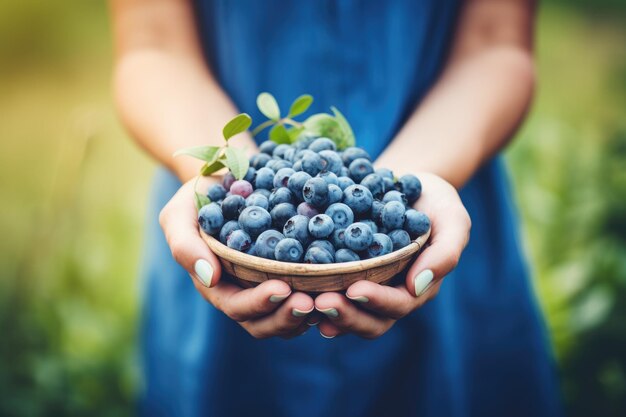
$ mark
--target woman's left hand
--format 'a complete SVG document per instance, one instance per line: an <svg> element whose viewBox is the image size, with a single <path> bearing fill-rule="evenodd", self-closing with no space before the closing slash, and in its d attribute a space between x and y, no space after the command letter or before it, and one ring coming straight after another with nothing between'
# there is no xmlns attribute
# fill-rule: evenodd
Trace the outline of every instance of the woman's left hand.
<svg viewBox="0 0 626 417"><path fill-rule="evenodd" d="M379 337L389 330L397 320L419 308L438 294L443 278L458 265L461 254L468 242L471 223L469 216L455 188L443 179L433 174L418 174L423 186L423 191L414 208L427 214L431 221L431 234L428 245L422 252L409 270L404 284L393 287L362 280L351 285L344 294L333 292L320 294L315 300L315 307L322 315L318 327L322 336L329 338L348 333L352 333L370 339Z"/></svg>

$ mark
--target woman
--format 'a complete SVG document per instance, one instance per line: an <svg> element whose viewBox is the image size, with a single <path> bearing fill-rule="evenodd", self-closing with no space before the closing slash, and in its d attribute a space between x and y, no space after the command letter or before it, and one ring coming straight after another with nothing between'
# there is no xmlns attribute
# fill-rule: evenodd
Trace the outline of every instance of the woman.
<svg viewBox="0 0 626 417"><path fill-rule="evenodd" d="M132 136L158 161L168 168L157 173L148 230L142 340L145 384L141 407L145 415L286 416L552 416L560 414L552 363L518 242L516 220L498 151L507 143L524 116L532 96L534 79L531 43L534 12L531 1L512 0L359 2L350 0L305 2L263 1L116 0L112 4L117 53L115 88L120 113ZM424 192L416 207L430 214L434 226L430 245L409 270L404 284L394 288L363 281L350 286L346 294L326 293L314 299L275 280L245 291L220 277L220 264L198 235L192 191L199 164L191 159L170 157L177 148L220 142L221 126L239 111L253 112L256 94L269 90L284 104L305 92L315 96L315 112L336 105L351 120L359 145L376 158L376 166L393 168L397 174L415 173L422 179ZM250 137L235 139L253 149L257 146ZM159 217L167 242L156 224L157 213L165 205ZM324 338L312 331L302 334L315 324ZM203 188L216 179L201 179ZM472 217L472 241L467 242Z"/></svg>

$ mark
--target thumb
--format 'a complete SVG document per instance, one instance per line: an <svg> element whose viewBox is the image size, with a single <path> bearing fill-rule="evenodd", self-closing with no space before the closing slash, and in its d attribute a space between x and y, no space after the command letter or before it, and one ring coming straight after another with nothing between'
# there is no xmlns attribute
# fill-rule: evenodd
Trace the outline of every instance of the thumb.
<svg viewBox="0 0 626 417"><path fill-rule="evenodd" d="M463 251L468 242L471 222L465 209L461 205L460 209L450 210L446 213L440 213L432 222L430 245L426 247L408 271L406 279L407 290L413 295L419 296L435 283L440 281L457 266Z"/></svg>
<svg viewBox="0 0 626 417"><path fill-rule="evenodd" d="M197 213L192 195L193 189L193 184L188 183L183 185L167 204L160 213L159 220L174 259L188 271L190 275L196 279L206 287L213 287L218 283L221 277L221 266L219 261L200 236L197 219Z"/></svg>

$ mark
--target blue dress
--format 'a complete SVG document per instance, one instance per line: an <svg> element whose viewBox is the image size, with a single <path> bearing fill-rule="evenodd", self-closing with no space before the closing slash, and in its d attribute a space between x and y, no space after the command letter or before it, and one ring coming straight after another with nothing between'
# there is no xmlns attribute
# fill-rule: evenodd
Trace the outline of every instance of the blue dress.
<svg viewBox="0 0 626 417"><path fill-rule="evenodd" d="M186 272L173 261L157 221L157 213L180 186L176 179L164 170L157 173L147 228L141 344L144 383L140 409L145 416L310 416L339 417L390 416L453 417L468 416L560 416L560 404L552 357L518 240L517 221L503 165L498 157L482 167L460 192L473 221L472 237L457 269L447 277L436 300L398 322L386 335L370 342L351 335L326 341L315 330L293 340L256 340L200 297ZM241 110L252 114L257 122L263 119L254 107L257 93L270 90L284 107L301 93L311 93L315 99L313 111L326 111L334 104L350 119L359 144L374 157L380 154L439 75L449 46L459 8L455 1L436 0L379 2L343 0L297 1L198 1L195 8L207 59L221 85Z"/></svg>

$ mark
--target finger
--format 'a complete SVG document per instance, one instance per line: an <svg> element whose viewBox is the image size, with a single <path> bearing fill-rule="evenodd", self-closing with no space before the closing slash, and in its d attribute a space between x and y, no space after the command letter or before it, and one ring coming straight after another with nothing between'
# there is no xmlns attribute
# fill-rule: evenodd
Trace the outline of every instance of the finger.
<svg viewBox="0 0 626 417"><path fill-rule="evenodd" d="M301 292L296 292L289 297L275 312L257 319L246 322L244 326L251 335L257 338L266 338L276 336L294 336L303 332L304 329L297 332L303 325L308 328L305 323L307 314L313 311L314 307L314 303L312 298L306 294Z"/></svg>
<svg viewBox="0 0 626 417"><path fill-rule="evenodd" d="M377 317L357 307L344 296L338 293L329 292L319 295L315 301L315 309L326 315L329 321L343 332L354 333L365 338L376 338L382 335L390 328L393 323L393 319Z"/></svg>
<svg viewBox="0 0 626 417"><path fill-rule="evenodd" d="M174 259L189 272L189 274L206 287L213 287L219 282L221 275L221 266L217 258L210 250L200 236L197 221L197 213L190 191L191 184L187 183L180 189L160 213L159 220Z"/></svg>
<svg viewBox="0 0 626 417"><path fill-rule="evenodd" d="M331 339L347 334L328 319L322 319L318 325L318 330L321 336L326 339Z"/></svg>
<svg viewBox="0 0 626 417"><path fill-rule="evenodd" d="M313 327L311 326L316 326L322 319L323 314L318 312L319 311L313 310L308 316L306 322L308 326Z"/></svg>
<svg viewBox="0 0 626 417"><path fill-rule="evenodd" d="M420 305L421 301L421 297L414 297L407 289L405 285L401 285L394 287L378 284L370 281L362 280L356 282L349 287L346 292L346 297L365 309L375 313L380 316L391 318L397 320L407 315Z"/></svg>
<svg viewBox="0 0 626 417"><path fill-rule="evenodd" d="M256 319L272 312L278 308L291 294L291 290L288 284L279 280L270 280L262 283L256 287L247 289L243 289L236 285L223 281L213 288L207 289L196 286L214 306L223 312L230 318L238 322L243 322Z"/></svg>
<svg viewBox="0 0 626 417"><path fill-rule="evenodd" d="M406 285L409 292L414 296L418 296L428 289L431 284L442 279L457 266L462 252L468 243L471 224L469 217L461 204L442 213L438 213L432 224L430 243L422 252L409 270L406 277Z"/></svg>

